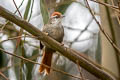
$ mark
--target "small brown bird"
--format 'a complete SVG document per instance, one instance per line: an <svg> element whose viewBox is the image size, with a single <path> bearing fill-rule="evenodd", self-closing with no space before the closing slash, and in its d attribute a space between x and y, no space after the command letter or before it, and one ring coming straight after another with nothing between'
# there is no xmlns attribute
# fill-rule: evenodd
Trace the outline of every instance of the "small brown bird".
<svg viewBox="0 0 120 80"><path fill-rule="evenodd" d="M62 42L63 41L64 33L64 29L61 23L61 21L63 17L63 15L62 14L58 12L54 12L51 16L50 18L50 22L48 24L44 26L42 31L44 32L49 36L59 42ZM45 46L44 49L41 63L46 65L50 67L51 67L52 56L55 51L55 50L52 49L47 46ZM45 65L40 65L39 71L40 73L44 71L44 69L47 75L50 73L50 68L43 66Z"/></svg>

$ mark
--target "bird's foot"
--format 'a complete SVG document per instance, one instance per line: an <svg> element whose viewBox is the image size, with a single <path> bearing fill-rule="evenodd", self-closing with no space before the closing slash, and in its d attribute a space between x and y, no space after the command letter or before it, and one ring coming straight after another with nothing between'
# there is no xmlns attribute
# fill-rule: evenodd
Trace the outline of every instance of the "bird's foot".
<svg viewBox="0 0 120 80"><path fill-rule="evenodd" d="M48 33L46 32L43 33L48 36Z"/></svg>
<svg viewBox="0 0 120 80"><path fill-rule="evenodd" d="M64 46L64 43L61 43L61 46Z"/></svg>

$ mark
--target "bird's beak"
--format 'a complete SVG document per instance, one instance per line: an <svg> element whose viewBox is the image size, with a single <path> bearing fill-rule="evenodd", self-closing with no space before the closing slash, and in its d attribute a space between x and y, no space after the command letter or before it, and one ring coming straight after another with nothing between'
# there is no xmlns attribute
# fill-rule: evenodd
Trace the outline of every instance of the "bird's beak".
<svg viewBox="0 0 120 80"><path fill-rule="evenodd" d="M64 18L65 16L66 15L62 15L61 18Z"/></svg>

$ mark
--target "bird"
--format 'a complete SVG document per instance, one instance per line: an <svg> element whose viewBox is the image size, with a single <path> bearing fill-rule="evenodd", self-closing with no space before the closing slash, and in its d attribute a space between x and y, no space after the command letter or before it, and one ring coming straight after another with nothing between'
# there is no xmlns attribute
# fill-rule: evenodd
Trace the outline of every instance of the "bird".
<svg viewBox="0 0 120 80"><path fill-rule="evenodd" d="M64 16L65 15L63 15L59 12L53 12L51 16L50 17L50 21L48 23L48 25L47 23L44 27L43 25L42 32L47 33L45 34L52 38L61 43L62 43L64 35L64 29L61 22L62 22L62 20ZM43 44L45 43L41 43L44 45L43 52L43 54L41 62L41 64L44 64L50 67L51 67L52 57L54 52L56 52L56 51L45 45ZM44 70L47 75L49 74L51 69L43 65L40 65L39 70L39 71L41 74Z"/></svg>

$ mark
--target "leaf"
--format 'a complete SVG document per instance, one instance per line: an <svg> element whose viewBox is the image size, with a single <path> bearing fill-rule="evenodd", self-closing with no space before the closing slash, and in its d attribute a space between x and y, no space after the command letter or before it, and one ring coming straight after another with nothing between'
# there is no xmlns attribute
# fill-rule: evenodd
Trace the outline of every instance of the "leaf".
<svg viewBox="0 0 120 80"><path fill-rule="evenodd" d="M47 24L48 22L49 17L48 13L48 9L47 8L44 0L40 0L40 8L42 15L44 24Z"/></svg>
<svg viewBox="0 0 120 80"><path fill-rule="evenodd" d="M28 0L28 2L26 8L24 15L24 19L26 20L28 16L30 10L31 0Z"/></svg>

